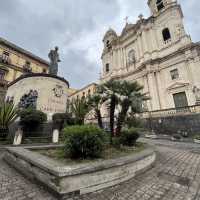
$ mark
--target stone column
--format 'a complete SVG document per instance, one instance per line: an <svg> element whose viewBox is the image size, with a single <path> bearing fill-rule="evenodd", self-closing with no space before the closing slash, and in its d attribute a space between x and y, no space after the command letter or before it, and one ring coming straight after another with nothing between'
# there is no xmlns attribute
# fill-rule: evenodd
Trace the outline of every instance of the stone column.
<svg viewBox="0 0 200 200"><path fill-rule="evenodd" d="M148 52L148 48L146 38L146 30L143 30L142 35L142 39L144 50L144 54Z"/></svg>
<svg viewBox="0 0 200 200"><path fill-rule="evenodd" d="M13 140L13 145L15 145L16 146L21 144L22 143L23 133L22 129L20 128L19 127L15 133L14 142Z"/></svg>
<svg viewBox="0 0 200 200"><path fill-rule="evenodd" d="M158 96L157 92L156 83L155 79L154 72L149 71L151 72L147 75L148 77L148 81L150 94L152 105L152 110L158 110L160 109Z"/></svg>

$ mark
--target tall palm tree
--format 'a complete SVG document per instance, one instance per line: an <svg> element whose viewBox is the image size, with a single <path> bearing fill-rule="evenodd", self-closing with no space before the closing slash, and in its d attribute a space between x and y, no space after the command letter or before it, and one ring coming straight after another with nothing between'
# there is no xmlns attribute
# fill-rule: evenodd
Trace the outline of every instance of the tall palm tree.
<svg viewBox="0 0 200 200"><path fill-rule="evenodd" d="M96 115L95 117L97 118L99 127L103 129L103 125L101 112L100 108L101 110L101 106L103 102L103 101L102 97L98 94L93 94L95 95L90 96L88 100L88 103L91 109L95 111L95 115Z"/></svg>
<svg viewBox="0 0 200 200"><path fill-rule="evenodd" d="M123 81L121 84L118 99L119 99L119 103L121 108L118 116L117 123L117 127L116 131L118 135L119 133L120 135L122 127L124 123L129 110L131 109L132 112L137 113L141 111L142 106L141 106L143 101L150 99L144 94L142 94L142 89L144 88L137 83L138 82L134 82L132 83L127 81Z"/></svg>
<svg viewBox="0 0 200 200"><path fill-rule="evenodd" d="M97 90L100 95L102 95L102 99L103 97L104 101L107 101L109 113L110 121L110 130L113 137L114 133L114 129L115 115L116 106L117 106L119 101L118 100L118 95L120 88L120 81L111 80L99 86L98 90Z"/></svg>
<svg viewBox="0 0 200 200"><path fill-rule="evenodd" d="M15 120L18 116L18 110L19 109L15 108L14 104L8 103L4 103L0 108L0 136L6 137L6 136L8 132L8 128L11 123L15 121Z"/></svg>
<svg viewBox="0 0 200 200"><path fill-rule="evenodd" d="M70 104L70 110L73 116L74 117L75 117L77 123L81 125L85 123L84 122L86 114L88 114L89 110L89 106L85 98L81 98L81 99L78 98L73 100L72 101Z"/></svg>

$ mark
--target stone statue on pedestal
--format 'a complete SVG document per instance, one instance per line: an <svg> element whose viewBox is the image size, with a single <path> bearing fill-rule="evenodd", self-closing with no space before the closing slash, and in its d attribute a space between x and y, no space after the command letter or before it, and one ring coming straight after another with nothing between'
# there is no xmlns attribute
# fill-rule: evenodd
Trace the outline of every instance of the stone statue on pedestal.
<svg viewBox="0 0 200 200"><path fill-rule="evenodd" d="M58 71L58 62L61 62L60 58L59 60L59 56L58 49L59 51L58 47L55 47L55 50L50 50L49 54L48 55L48 56L50 60L50 62L49 73L53 75L57 75Z"/></svg>

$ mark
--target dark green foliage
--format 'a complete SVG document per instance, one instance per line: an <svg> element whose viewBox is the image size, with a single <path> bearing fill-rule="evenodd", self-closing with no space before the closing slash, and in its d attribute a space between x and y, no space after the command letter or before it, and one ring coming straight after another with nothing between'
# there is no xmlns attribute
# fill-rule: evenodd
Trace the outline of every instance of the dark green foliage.
<svg viewBox="0 0 200 200"><path fill-rule="evenodd" d="M25 109L21 111L19 115L20 115L20 125L22 125L23 129L26 130L30 130L30 131L34 130L38 128L38 126L47 121L47 115L41 111L39 111L32 109Z"/></svg>
<svg viewBox="0 0 200 200"><path fill-rule="evenodd" d="M72 158L78 159L79 158L83 159L90 158L96 158L100 157L102 152L104 149L106 138L105 134L102 129L95 127L97 126L87 125L80 126L75 126L67 127L64 129L65 147L65 151L68 156Z"/></svg>
<svg viewBox="0 0 200 200"><path fill-rule="evenodd" d="M134 128L132 127L138 128L142 128L143 126L142 120L141 119L134 116L131 116L127 118L125 122L126 126L129 128Z"/></svg>
<svg viewBox="0 0 200 200"><path fill-rule="evenodd" d="M18 111L14 106L13 104L8 103L4 103L0 108L0 137L5 138L7 137L9 131L8 130L9 125L13 122L15 121L15 120L18 116Z"/></svg>
<svg viewBox="0 0 200 200"><path fill-rule="evenodd" d="M137 130L133 128L129 128L131 129L126 129L122 130L122 134L120 136L120 144L124 145L125 146L133 146L135 145L137 140L138 140L140 136Z"/></svg>
<svg viewBox="0 0 200 200"><path fill-rule="evenodd" d="M64 125L73 125L75 124L75 120L69 115L71 114L63 113L57 113L55 114L54 114L52 118L53 122L53 127L54 125L53 129L54 128L61 130L64 128Z"/></svg>
<svg viewBox="0 0 200 200"><path fill-rule="evenodd" d="M80 98L82 99L76 98L78 99L74 99L70 104L69 106L73 117L75 118L75 123L81 125L85 124L84 123L85 117L88 113L89 111L89 106L87 100L84 98Z"/></svg>

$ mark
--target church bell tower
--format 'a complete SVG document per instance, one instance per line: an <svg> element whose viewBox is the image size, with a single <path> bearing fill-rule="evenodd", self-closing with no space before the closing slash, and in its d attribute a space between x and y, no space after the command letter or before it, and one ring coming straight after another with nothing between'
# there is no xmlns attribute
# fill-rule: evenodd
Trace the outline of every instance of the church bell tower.
<svg viewBox="0 0 200 200"><path fill-rule="evenodd" d="M177 0L148 0L148 4L151 11L151 13L153 16L157 16L158 15L163 11L168 8L172 6L177 5Z"/></svg>

